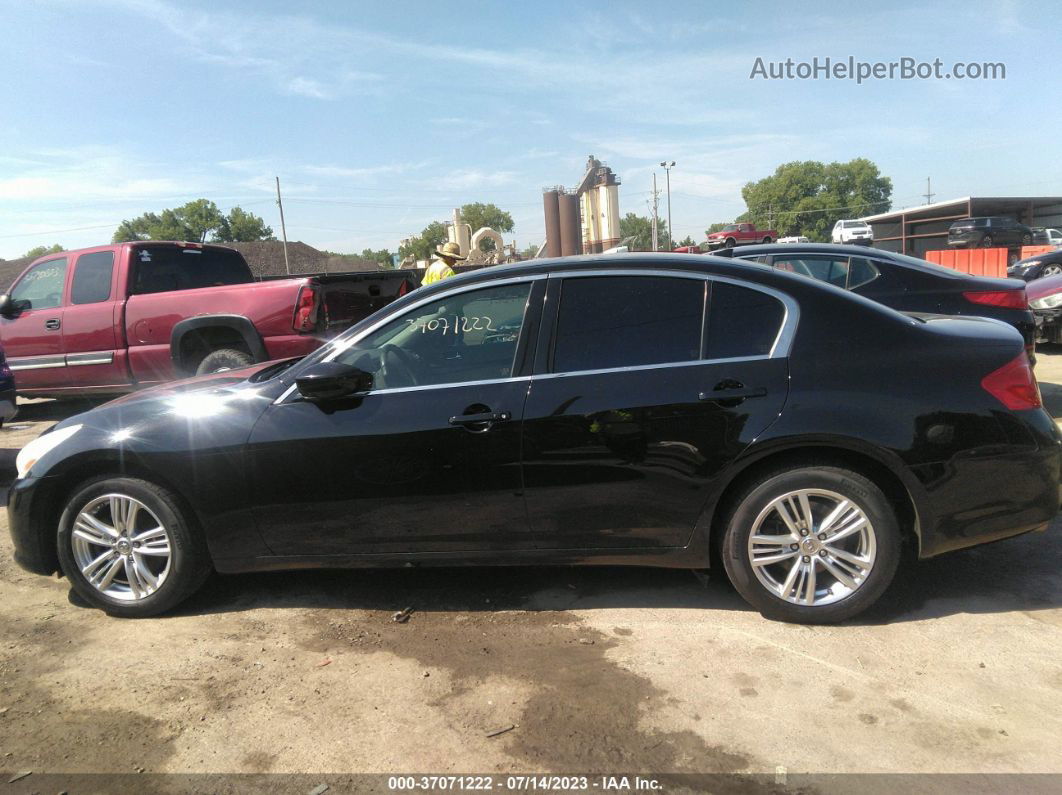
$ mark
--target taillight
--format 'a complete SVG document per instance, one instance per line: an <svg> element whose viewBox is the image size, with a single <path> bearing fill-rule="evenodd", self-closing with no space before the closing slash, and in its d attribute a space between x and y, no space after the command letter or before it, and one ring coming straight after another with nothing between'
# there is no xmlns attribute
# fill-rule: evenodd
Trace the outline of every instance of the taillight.
<svg viewBox="0 0 1062 795"><path fill-rule="evenodd" d="M973 303L1015 309L1028 309L1028 303L1024 288L1015 290L983 291L968 291L963 293L964 297Z"/></svg>
<svg viewBox="0 0 1062 795"><path fill-rule="evenodd" d="M311 331L315 330L317 319L317 294L315 288L308 286L303 286L298 295L293 321L293 328L297 331Z"/></svg>
<svg viewBox="0 0 1062 795"><path fill-rule="evenodd" d="M1041 407L1042 403L1039 387L1027 355L1024 350L1018 357L983 378L981 384L984 389L1009 409L1014 410L1033 409Z"/></svg>

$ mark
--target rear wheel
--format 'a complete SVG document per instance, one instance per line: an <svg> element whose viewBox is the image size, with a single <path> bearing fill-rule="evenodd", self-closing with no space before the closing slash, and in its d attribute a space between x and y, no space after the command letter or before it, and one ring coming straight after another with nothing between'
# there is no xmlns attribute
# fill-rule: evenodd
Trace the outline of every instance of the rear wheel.
<svg viewBox="0 0 1062 795"><path fill-rule="evenodd" d="M851 617L871 606L891 583L899 561L900 533L895 513L880 488L855 471L826 466L809 466L770 474L744 492L728 520L723 545L724 566L732 582L741 595L767 618L800 623L834 623Z"/></svg>
<svg viewBox="0 0 1062 795"><path fill-rule="evenodd" d="M981 241L981 246L986 248L992 246L994 241L991 235L984 235Z"/></svg>
<svg viewBox="0 0 1062 795"><path fill-rule="evenodd" d="M175 496L167 490L143 480L123 477L104 477L83 484L68 502L60 520L57 541L60 564L75 591L88 602L112 615L127 617L145 617L160 613L173 607L197 590L212 569L204 546L184 515Z"/></svg>
<svg viewBox="0 0 1062 795"><path fill-rule="evenodd" d="M1021 244L1026 247L1032 243L1032 239L1031 235L1027 234L1023 234L1021 238Z"/></svg>
<svg viewBox="0 0 1062 795"><path fill-rule="evenodd" d="M219 349L208 354L197 367L196 374L201 375L239 369L249 366L254 362L253 358L249 353L235 349Z"/></svg>
<svg viewBox="0 0 1062 795"><path fill-rule="evenodd" d="M770 236L766 236L762 239L762 243L767 244L771 244L772 240Z"/></svg>

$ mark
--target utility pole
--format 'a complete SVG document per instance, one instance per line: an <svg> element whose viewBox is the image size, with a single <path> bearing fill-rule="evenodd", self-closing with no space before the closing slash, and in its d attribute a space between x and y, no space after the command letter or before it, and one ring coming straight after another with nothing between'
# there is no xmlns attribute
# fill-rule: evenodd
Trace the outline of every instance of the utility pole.
<svg viewBox="0 0 1062 795"><path fill-rule="evenodd" d="M932 199L935 194L931 192L931 181L929 177L927 177L927 191L925 195L927 205L932 203Z"/></svg>
<svg viewBox="0 0 1062 795"><path fill-rule="evenodd" d="M281 195L280 189L279 176L276 176L277 202L280 212L280 217L282 229L282 235L285 267L287 275L291 275L288 253L286 231Z"/></svg>
<svg viewBox="0 0 1062 795"><path fill-rule="evenodd" d="M652 183L652 217L651 221L652 237L652 251L658 251L658 204L659 192L657 189L656 175L654 171Z"/></svg>
<svg viewBox="0 0 1062 795"><path fill-rule="evenodd" d="M665 168L666 174L667 207L668 219L668 233L669 243L673 241L675 234L672 223L670 185L670 170L676 165L675 161L668 162L663 160L660 165ZM672 246L668 245L668 251L672 250Z"/></svg>

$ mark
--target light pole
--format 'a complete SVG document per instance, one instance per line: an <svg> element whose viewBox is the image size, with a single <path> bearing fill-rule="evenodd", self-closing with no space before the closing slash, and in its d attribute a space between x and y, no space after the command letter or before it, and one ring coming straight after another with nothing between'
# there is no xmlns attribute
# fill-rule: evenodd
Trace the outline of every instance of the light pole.
<svg viewBox="0 0 1062 795"><path fill-rule="evenodd" d="M670 191L670 169L675 166L675 161L668 162L663 160L660 165L665 168L666 174L666 185L668 212L668 241L673 243L674 231L672 225ZM673 246L669 245L668 251L672 250Z"/></svg>

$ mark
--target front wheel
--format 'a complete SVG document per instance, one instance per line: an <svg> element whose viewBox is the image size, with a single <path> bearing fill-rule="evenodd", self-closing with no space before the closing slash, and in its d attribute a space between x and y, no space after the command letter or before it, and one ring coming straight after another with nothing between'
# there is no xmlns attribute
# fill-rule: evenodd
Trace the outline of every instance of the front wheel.
<svg viewBox="0 0 1062 795"><path fill-rule="evenodd" d="M734 248L736 244L736 240L733 238L727 238L724 244L724 248Z"/></svg>
<svg viewBox="0 0 1062 795"><path fill-rule="evenodd" d="M124 617L143 617L155 615L173 607L197 590L211 570L208 553L173 494L161 487L143 480L124 477L104 477L86 483L79 487L68 502L60 520L57 541L61 567L76 592L86 601L112 615Z"/></svg>
<svg viewBox="0 0 1062 795"><path fill-rule="evenodd" d="M1031 245L1032 241L1031 235L1027 234L1023 234L1021 238L1021 245L1026 246Z"/></svg>
<svg viewBox="0 0 1062 795"><path fill-rule="evenodd" d="M1043 267L1041 274L1042 277L1055 276L1062 274L1062 265L1056 264L1050 264Z"/></svg>
<svg viewBox="0 0 1062 795"><path fill-rule="evenodd" d="M810 466L767 476L744 492L729 518L723 544L724 565L731 581L740 594L766 617L789 622L815 624L840 622L863 611L880 597L894 577L900 557L900 533L895 513L881 490L864 476L849 470L825 466Z"/></svg>

